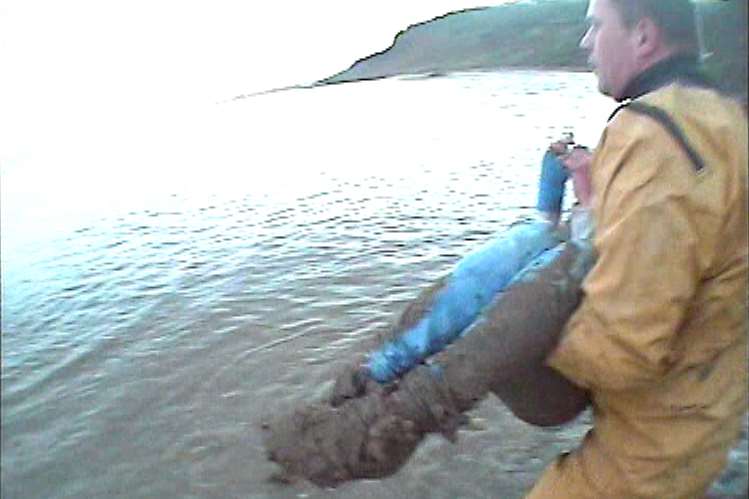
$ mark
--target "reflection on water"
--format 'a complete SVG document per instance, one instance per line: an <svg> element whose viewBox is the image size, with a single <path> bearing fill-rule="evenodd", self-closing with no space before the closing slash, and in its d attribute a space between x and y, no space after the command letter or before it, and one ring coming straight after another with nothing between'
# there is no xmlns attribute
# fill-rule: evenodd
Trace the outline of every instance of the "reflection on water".
<svg viewBox="0 0 749 499"><path fill-rule="evenodd" d="M264 480L274 470L264 459L256 425L260 416L322 392L334 369L355 353L364 340L384 328L418 290L446 272L459 257L532 209L538 161L548 141L573 126L580 140L592 144L612 104L594 95L593 78L586 74L511 72L461 75L423 80L396 79L287 92L225 103L176 125L154 157L158 164L135 165L114 182L88 177L83 196L69 180L63 194L55 183L34 183L32 175L14 171L4 177L2 344L2 497L11 497L403 497L519 497L545 463L560 449L573 445L585 425L558 432L540 431L513 420L497 402L488 401L479 411L491 421L484 434L467 434L456 447L431 438L399 475L388 480L347 485L335 491L319 491L306 485L285 489ZM90 171L91 165L66 164L71 179ZM34 174L57 165L37 165Z"/></svg>

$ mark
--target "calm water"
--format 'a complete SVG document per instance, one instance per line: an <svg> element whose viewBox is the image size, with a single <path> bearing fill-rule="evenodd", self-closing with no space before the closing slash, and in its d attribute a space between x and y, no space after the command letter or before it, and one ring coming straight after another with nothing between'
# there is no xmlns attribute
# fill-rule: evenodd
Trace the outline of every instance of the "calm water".
<svg viewBox="0 0 749 499"><path fill-rule="evenodd" d="M431 437L400 474L384 481L353 483L330 492L305 485L282 487L265 481L274 468L264 460L257 424L260 417L321 394L334 371L370 336L387 325L418 290L449 270L460 256L532 210L539 159L549 140L572 128L580 141L593 145L613 104L595 95L595 81L590 74L508 72L464 74L432 79L405 78L278 93L221 103L175 116L163 140L122 146L150 151L143 164L124 165L114 152L89 155L63 175L54 163L31 172L4 171L2 254L2 498L112 497L519 497L554 454L573 445L585 428L584 421L562 431L540 431L516 421L491 399L476 412L488 420L485 431L464 434L456 446ZM93 174L110 159L116 169L111 175ZM47 168L56 182L41 182Z"/></svg>

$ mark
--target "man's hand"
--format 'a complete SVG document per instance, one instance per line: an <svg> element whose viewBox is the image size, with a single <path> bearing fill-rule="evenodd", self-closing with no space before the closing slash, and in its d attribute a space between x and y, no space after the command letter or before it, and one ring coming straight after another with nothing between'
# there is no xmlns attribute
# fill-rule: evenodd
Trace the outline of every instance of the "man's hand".
<svg viewBox="0 0 749 499"><path fill-rule="evenodd" d="M587 148L580 146L576 146L568 153L560 156L561 162L570 173L572 178L575 195L581 204L586 207L590 207L591 197L590 166L592 159L592 154Z"/></svg>

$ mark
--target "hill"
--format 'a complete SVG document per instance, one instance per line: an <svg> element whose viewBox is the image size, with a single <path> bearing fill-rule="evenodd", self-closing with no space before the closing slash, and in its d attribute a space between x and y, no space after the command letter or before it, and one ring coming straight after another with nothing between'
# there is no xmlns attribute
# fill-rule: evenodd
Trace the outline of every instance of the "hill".
<svg viewBox="0 0 749 499"><path fill-rule="evenodd" d="M586 70L586 54L578 48L579 41L586 28L584 21L587 2L582 0L538 0L455 12L409 27L396 35L391 46L385 50L358 60L349 68L317 83L328 84L380 78L404 74L437 74L459 71L520 67L524 68ZM704 21L705 51L712 54L705 60L705 68L726 90L746 97L747 77L747 0L723 0L700 3Z"/></svg>

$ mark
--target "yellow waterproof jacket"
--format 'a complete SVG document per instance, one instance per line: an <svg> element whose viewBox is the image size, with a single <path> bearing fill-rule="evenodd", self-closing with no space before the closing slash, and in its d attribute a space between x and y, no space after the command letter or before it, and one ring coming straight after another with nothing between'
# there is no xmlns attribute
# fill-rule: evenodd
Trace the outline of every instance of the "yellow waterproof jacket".
<svg viewBox="0 0 749 499"><path fill-rule="evenodd" d="M608 498L700 498L724 466L729 448L735 443L747 408L747 164L747 120L741 106L709 90L672 84L635 100L670 116L686 138L686 149L665 126L646 114L624 107L609 123L596 150L591 167L597 262L583 284L584 300L567 325L559 344L547 362L575 383L590 390L595 425L579 449L561 457L547 469L528 497L561 499ZM697 165L687 154L689 145L705 164Z"/></svg>

